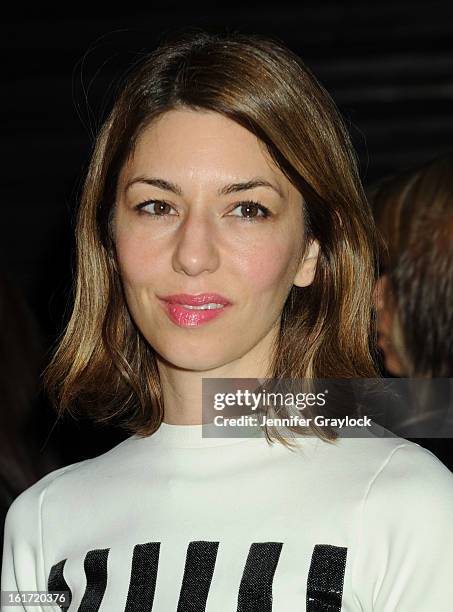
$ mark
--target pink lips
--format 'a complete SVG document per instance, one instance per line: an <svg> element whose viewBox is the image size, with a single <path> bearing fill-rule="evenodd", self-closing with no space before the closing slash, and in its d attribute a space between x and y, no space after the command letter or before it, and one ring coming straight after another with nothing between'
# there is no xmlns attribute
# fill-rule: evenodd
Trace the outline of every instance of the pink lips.
<svg viewBox="0 0 453 612"><path fill-rule="evenodd" d="M213 293L198 294L200 295L182 294L178 294L160 297L160 299L170 319L176 324L182 327L189 327L198 326L219 316L226 310L231 303L221 295ZM222 308L199 310L186 308L182 305L199 306L210 303L223 304Z"/></svg>

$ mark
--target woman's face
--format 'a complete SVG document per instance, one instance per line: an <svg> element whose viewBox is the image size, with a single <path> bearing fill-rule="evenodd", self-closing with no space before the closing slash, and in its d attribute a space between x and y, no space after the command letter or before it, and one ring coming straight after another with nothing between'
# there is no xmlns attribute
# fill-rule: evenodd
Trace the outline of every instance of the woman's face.
<svg viewBox="0 0 453 612"><path fill-rule="evenodd" d="M378 338L378 345L382 352L384 360L385 369L391 374L395 376L405 376L405 371L404 366L396 347L395 342L395 307L391 296L390 283L387 275L383 274L378 280L375 287L374 298L377 316Z"/></svg>
<svg viewBox="0 0 453 612"><path fill-rule="evenodd" d="M318 245L314 242L304 263L299 258L303 236L302 196L274 164L257 138L241 126L217 113L191 110L173 110L161 116L141 133L134 152L120 173L117 188L114 234L118 264L130 313L139 329L160 357L179 368L204 371L237 361L255 363L269 348L278 331L282 309L293 283L303 287L313 279ZM213 310L189 309L162 299L179 294L218 294L207 298L210 303L227 300L229 305ZM190 298L175 298L175 302L187 302Z"/></svg>

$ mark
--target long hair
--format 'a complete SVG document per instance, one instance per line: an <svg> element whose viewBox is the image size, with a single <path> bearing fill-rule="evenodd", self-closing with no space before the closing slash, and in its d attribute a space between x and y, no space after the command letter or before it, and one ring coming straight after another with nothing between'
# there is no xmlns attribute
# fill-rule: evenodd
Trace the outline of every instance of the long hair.
<svg viewBox="0 0 453 612"><path fill-rule="evenodd" d="M381 273L388 274L389 284L386 299L392 303L395 311L394 324L395 347L410 377L453 377L453 154L448 154L380 182L369 191L375 213L376 221L381 237Z"/></svg>
<svg viewBox="0 0 453 612"><path fill-rule="evenodd" d="M374 350L376 336L372 306L372 293L377 267L377 244L372 215L359 178L355 155L345 126L332 99L299 57L280 43L263 37L237 34L219 35L195 32L164 43L132 70L99 134L82 192L76 230L77 255L74 302L72 313L45 374L45 384L59 413L85 414L97 422L116 422L125 430L146 436L156 431L163 417L162 395L154 351L136 327L128 311L117 269L111 226L115 203L115 190L119 172L134 149L138 136L153 120L171 109L183 108L215 111L245 127L265 144L273 160L304 197L305 244L315 237L321 246L314 282L306 288L292 287L282 313L279 333L268 377L280 379L373 377L377 375ZM316 428L316 434L327 440L336 436L329 428Z"/></svg>

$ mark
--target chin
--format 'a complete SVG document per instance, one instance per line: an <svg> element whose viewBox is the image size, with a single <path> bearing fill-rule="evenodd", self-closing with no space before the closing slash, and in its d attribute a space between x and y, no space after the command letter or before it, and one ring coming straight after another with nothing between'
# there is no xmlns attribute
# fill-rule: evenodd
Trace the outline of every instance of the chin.
<svg viewBox="0 0 453 612"><path fill-rule="evenodd" d="M222 360L214 360L216 361L205 359L206 360L198 359L197 360L191 359L165 359L164 357L166 363L175 368L188 371L199 372L206 372L220 367L226 363Z"/></svg>
<svg viewBox="0 0 453 612"><path fill-rule="evenodd" d="M224 353L219 353L219 348L215 346L209 347L197 345L199 347L183 347L178 351L174 350L174 344L171 351L166 350L162 351L156 350L158 357L173 367L187 370L203 372L217 368L234 359L234 357L230 358ZM170 343L164 346L172 346Z"/></svg>

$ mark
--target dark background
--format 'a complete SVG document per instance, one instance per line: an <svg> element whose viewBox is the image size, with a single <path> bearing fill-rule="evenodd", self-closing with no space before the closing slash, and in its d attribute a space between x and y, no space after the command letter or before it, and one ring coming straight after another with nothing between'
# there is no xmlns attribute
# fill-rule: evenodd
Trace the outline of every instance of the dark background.
<svg viewBox="0 0 453 612"><path fill-rule="evenodd" d="M280 39L301 56L332 95L346 119L360 159L362 179L367 186L387 174L426 160L453 148L453 2L396 1L383 3L303 1L291 5L281 2L250 5L228 2L205 6L194 3L148 3L146 12L118 9L65 12L30 9L4 14L1 29L3 95L1 99L2 133L1 223L0 244L1 265L14 285L23 293L41 331L43 349L48 352L62 328L70 293L74 243L73 239L74 211L95 134L110 105L115 82L132 62L155 46L165 34L193 26L219 32L230 31L265 34ZM94 430L89 424L69 422L54 425L55 416L41 397L36 425L40 443L56 447L64 464L103 452L126 435L120 432Z"/></svg>

